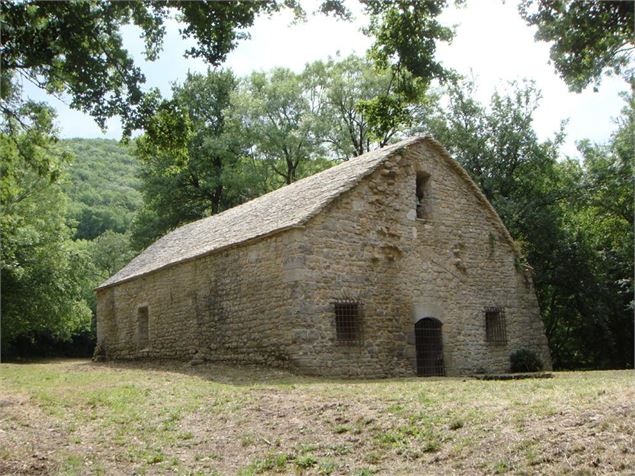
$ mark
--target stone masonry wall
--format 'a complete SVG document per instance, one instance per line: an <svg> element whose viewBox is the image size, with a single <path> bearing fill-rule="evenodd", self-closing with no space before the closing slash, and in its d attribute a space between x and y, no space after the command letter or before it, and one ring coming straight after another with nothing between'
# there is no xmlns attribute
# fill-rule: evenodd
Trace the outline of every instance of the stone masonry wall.
<svg viewBox="0 0 635 476"><path fill-rule="evenodd" d="M508 370L510 352L522 348L533 349L550 366L548 348L531 280L519 266L512 248L497 218L489 212L466 181L430 145L422 144L408 149L404 156L394 156L356 187L343 195L307 225L302 251L306 268L302 289L307 298L303 303L293 341L292 364L308 373L335 375L368 376L413 375L416 371L414 324L423 317L435 317L443 323L444 360L447 375L455 375L482 371L499 372ZM333 300L344 297L358 299L363 305L363 345L337 344ZM485 307L500 306L506 311L507 345L494 345L485 341ZM416 219L416 173L429 175L425 198L426 219Z"/></svg>
<svg viewBox="0 0 635 476"><path fill-rule="evenodd" d="M504 229L467 182L432 144L420 143L387 160L378 169L307 222L306 226L176 265L97 291L97 332L108 358L203 358L214 361L262 363L320 375L379 377L416 374L414 323L423 317L435 317L443 323L444 364L448 376L481 371L499 372L508 370L510 352L522 348L534 349L550 365L547 344L531 280L519 266ZM333 301L342 298L356 299L363 305L363 344L347 345L337 343ZM485 307L502 306L506 315L508 344L494 345L485 341ZM424 198L425 219L416 218L416 174L429 175ZM139 344L138 308L148 307L148 346Z"/></svg>
<svg viewBox="0 0 635 476"><path fill-rule="evenodd" d="M297 231L293 230L246 246L230 249L195 260L183 263L98 291L97 323L99 340L106 349L107 357L116 359L149 358L190 359L195 356L215 361L260 363L284 367L288 365L288 350L290 338L289 318L297 290L297 281L293 262ZM148 306L148 320L149 346L141 348L138 342L137 311L142 306Z"/></svg>

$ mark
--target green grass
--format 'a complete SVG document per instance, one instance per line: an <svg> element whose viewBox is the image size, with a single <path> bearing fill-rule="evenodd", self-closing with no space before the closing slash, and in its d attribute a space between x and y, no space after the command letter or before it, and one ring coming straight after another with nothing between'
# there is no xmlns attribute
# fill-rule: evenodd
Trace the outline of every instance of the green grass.
<svg viewBox="0 0 635 476"><path fill-rule="evenodd" d="M301 377L274 370L207 365L193 369L180 363L99 365L84 361L58 361L18 365L4 363L0 368L0 401L6 417L0 420L0 443L0 473L18 472L29 466L49 474L257 474L293 474L534 473L619 472L635 465L634 371L559 373L552 380L482 381L466 379L436 379L344 380Z"/></svg>

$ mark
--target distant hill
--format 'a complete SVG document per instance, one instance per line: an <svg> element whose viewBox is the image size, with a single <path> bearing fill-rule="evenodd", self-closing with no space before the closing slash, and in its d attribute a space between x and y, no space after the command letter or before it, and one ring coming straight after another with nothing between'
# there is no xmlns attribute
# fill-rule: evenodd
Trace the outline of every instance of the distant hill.
<svg viewBox="0 0 635 476"><path fill-rule="evenodd" d="M122 145L118 141L103 139L66 139L60 143L77 157L69 169L70 179L66 189L69 199L69 220L76 231L75 238L91 240L107 230L123 233L129 229L135 213L142 203L142 197L140 192L141 182L137 175L139 167L131 152L131 146Z"/></svg>

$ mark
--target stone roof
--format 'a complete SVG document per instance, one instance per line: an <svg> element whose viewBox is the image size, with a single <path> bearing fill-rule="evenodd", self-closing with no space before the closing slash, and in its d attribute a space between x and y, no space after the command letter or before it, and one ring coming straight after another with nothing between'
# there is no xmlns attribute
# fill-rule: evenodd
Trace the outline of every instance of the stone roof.
<svg viewBox="0 0 635 476"><path fill-rule="evenodd" d="M118 272L100 285L97 289L108 287L174 264L190 260L229 247L302 225L319 212L341 194L352 188L363 178L374 171L384 161L400 149L428 139L424 137L413 137L375 151L369 152L314 175L298 181L223 212L180 227L170 232L151 245Z"/></svg>

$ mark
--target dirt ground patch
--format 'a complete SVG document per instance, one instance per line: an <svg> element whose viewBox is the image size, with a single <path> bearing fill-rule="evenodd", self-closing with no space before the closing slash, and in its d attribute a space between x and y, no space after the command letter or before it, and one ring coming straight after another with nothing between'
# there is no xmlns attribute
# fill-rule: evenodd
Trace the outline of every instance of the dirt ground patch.
<svg viewBox="0 0 635 476"><path fill-rule="evenodd" d="M300 377L282 371L252 367L235 367L209 364L193 368L179 362L110 364L96 364L81 360L0 365L0 474L239 474L503 474L631 474L635 464L635 371L557 373L549 380L485 381L447 378L425 379L341 380Z"/></svg>

